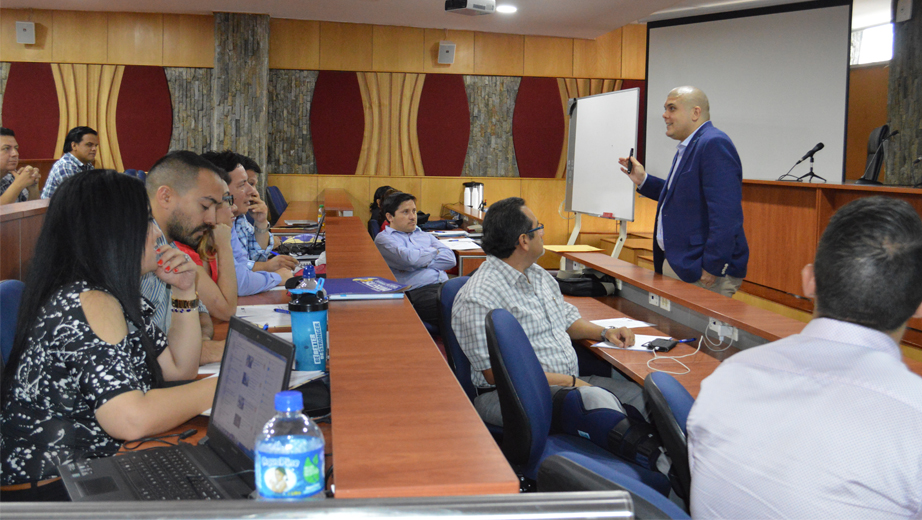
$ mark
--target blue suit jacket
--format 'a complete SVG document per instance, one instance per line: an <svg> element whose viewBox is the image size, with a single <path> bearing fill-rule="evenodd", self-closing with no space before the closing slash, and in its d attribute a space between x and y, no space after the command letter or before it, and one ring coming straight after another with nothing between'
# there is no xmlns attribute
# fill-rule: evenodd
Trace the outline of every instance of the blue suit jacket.
<svg viewBox="0 0 922 520"><path fill-rule="evenodd" d="M662 208L663 240L666 252L665 256L672 268L683 281L693 283L701 278L702 269L716 276L745 277L749 251L743 228L742 197L742 165L734 145L727 135L716 128L708 121L700 127L685 151L681 163L677 165L671 187L667 190L665 180L649 174L639 191L643 196L659 201L658 210ZM664 253L654 238L654 267L661 274Z"/></svg>

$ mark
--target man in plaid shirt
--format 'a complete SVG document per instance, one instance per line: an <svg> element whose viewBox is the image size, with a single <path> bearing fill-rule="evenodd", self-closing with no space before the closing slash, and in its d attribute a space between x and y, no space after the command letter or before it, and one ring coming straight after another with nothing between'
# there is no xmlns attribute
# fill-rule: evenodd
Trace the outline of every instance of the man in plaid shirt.
<svg viewBox="0 0 922 520"><path fill-rule="evenodd" d="M606 340L618 346L634 344L634 334L627 328L604 328L581 318L577 309L564 301L557 283L549 273L535 263L543 253L543 226L521 198L514 197L499 201L491 206L483 223L482 247L488 256L486 261L463 287L456 297L452 314L452 327L461 346L472 365L472 380L479 392L474 404L484 421L496 425L502 425L499 399L494 389L485 329L485 317L490 310L501 308L508 310L521 324L533 347L553 393L566 388L578 387L586 410L606 408L625 413L621 403L629 404L645 414L641 388L630 380L596 376L579 377L577 355L571 341L580 339Z"/></svg>
<svg viewBox="0 0 922 520"><path fill-rule="evenodd" d="M41 194L41 199L49 199L61 183L67 178L79 172L92 170L99 146L99 138L97 133L94 129L84 126L79 126L70 130L66 136L63 148L63 155L52 167Z"/></svg>

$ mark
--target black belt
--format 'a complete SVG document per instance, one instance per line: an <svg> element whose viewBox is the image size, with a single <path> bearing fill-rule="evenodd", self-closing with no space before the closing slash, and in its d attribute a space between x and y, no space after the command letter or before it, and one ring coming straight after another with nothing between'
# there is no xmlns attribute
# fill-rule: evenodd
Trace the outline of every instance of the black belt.
<svg viewBox="0 0 922 520"><path fill-rule="evenodd" d="M496 389L495 385L494 387L487 387L483 388L477 387L475 388L477 395L478 396L486 394L492 392L496 390Z"/></svg>

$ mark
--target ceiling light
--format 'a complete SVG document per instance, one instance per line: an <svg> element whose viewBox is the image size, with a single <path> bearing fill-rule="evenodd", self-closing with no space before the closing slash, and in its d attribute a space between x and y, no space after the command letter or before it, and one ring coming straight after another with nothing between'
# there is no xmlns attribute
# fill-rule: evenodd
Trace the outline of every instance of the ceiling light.
<svg viewBox="0 0 922 520"><path fill-rule="evenodd" d="M507 4L503 4L505 5L499 5L496 7L496 11L500 13L509 14L514 13L518 10L515 6Z"/></svg>

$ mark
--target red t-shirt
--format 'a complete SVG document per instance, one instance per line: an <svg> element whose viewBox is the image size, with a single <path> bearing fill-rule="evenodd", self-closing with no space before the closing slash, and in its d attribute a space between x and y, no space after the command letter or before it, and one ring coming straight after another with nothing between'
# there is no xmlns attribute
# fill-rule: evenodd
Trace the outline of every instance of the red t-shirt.
<svg viewBox="0 0 922 520"><path fill-rule="evenodd" d="M202 266L203 262L199 254L191 248L179 242L175 242L175 246L180 250L189 255L190 257L197 265ZM217 259L215 258L209 262L209 266L211 273L211 277L216 284L218 281Z"/></svg>

